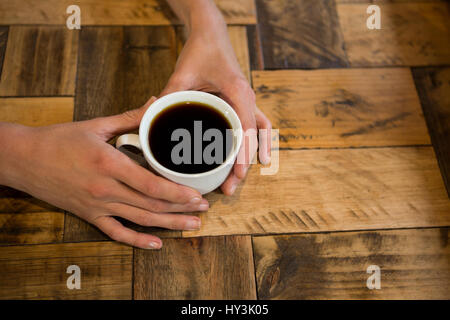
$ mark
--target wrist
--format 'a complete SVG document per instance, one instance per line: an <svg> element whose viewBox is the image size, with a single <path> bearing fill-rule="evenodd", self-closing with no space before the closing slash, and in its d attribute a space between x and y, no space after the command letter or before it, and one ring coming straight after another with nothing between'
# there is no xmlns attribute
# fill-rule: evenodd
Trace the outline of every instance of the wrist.
<svg viewBox="0 0 450 320"><path fill-rule="evenodd" d="M202 36L210 34L213 35L217 35L224 31L226 32L226 24L224 19L222 15L218 9L215 5L211 0L204 0L202 1L194 1L198 4L190 8L187 21L185 23L189 36Z"/></svg>

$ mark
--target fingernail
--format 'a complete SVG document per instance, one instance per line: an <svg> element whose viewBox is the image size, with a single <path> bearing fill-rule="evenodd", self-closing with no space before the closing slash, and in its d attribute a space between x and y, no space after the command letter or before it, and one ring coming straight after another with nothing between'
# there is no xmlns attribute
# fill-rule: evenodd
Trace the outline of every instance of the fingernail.
<svg viewBox="0 0 450 320"><path fill-rule="evenodd" d="M186 230L195 230L199 229L201 224L200 219L191 219L186 222L186 227L185 225Z"/></svg>
<svg viewBox="0 0 450 320"><path fill-rule="evenodd" d="M191 199L189 203L194 204L201 202L202 199L199 197L195 197Z"/></svg>
<svg viewBox="0 0 450 320"><path fill-rule="evenodd" d="M159 249L161 247L160 243L156 242L153 242L153 241L149 243L149 248L152 249Z"/></svg>
<svg viewBox="0 0 450 320"><path fill-rule="evenodd" d="M204 211L208 210L209 206L209 204L207 203L203 203L199 205L198 208L199 211Z"/></svg>
<svg viewBox="0 0 450 320"><path fill-rule="evenodd" d="M233 195L234 191L235 192L237 185L236 183L234 184L230 187L230 195Z"/></svg>
<svg viewBox="0 0 450 320"><path fill-rule="evenodd" d="M270 155L266 155L263 160L262 164L265 165L266 165L270 164L271 158L270 160Z"/></svg>

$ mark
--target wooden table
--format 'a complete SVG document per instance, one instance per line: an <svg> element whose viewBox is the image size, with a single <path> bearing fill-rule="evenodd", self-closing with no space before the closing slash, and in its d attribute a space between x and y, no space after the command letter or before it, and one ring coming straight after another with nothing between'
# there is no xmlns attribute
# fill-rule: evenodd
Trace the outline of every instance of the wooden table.
<svg viewBox="0 0 450 320"><path fill-rule="evenodd" d="M279 131L279 167L276 175L261 175L259 165L253 166L246 180L231 198L215 191L207 196L211 204L209 212L200 215L203 226L199 232L180 232L139 228L163 237L164 247L159 251L146 251L115 243L91 226L72 215L21 192L4 187L0 188L0 298L49 299L315 299L450 298L449 192L450 182L450 39L448 2L442 1L380 1L382 30L368 30L366 26L368 0L253 0L216 0L229 25L228 30L240 64L255 89L258 104ZM161 0L97 1L43 0L33 7L25 0L0 0L0 120L35 126L88 119L115 114L140 106L152 95L158 95L171 74L185 38L183 28ZM65 27L66 7L74 2L81 6L82 30L69 30ZM81 289L68 290L66 284L70 264L81 268ZM373 264L381 269L381 289L369 290L365 282L372 275L366 271Z"/></svg>

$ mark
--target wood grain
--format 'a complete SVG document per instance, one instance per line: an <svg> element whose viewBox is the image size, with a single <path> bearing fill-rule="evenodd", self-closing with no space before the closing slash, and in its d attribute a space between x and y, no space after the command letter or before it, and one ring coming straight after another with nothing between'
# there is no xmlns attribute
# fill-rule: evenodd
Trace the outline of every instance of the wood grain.
<svg viewBox="0 0 450 320"><path fill-rule="evenodd" d="M321 68L344 67L348 65L343 39L340 29L334 1L323 0L307 1L273 0L256 0L257 5L258 17L262 41L265 68L271 69L290 68Z"/></svg>
<svg viewBox="0 0 450 320"><path fill-rule="evenodd" d="M174 29L170 27L86 27L81 30L80 41L80 54L79 58L74 118L77 121L121 113L142 105L153 95L157 96L164 87L174 68L177 56L177 45ZM65 224L64 241L88 241L105 239L105 236L92 226L73 215L67 214ZM168 231L161 232L153 228L147 228L147 232L156 233L161 236L180 235L177 231Z"/></svg>
<svg viewBox="0 0 450 320"><path fill-rule="evenodd" d="M76 69L78 36L78 32L69 30L65 27L59 27L41 26L37 27L25 26L11 26L9 30L8 39L0 85L0 96L37 96L74 95Z"/></svg>
<svg viewBox="0 0 450 320"><path fill-rule="evenodd" d="M162 0L129 0L125 1L119 0L79 0L75 1L69 0L42 0L38 2L31 0L18 0L12 1L0 0L0 20L4 25L25 24L52 24L65 25L69 14L66 14L66 8L70 5L77 4L81 10L81 23L82 27L92 25L161 25L180 24L179 20L174 16L166 2ZM252 24L256 23L256 17L255 8L253 0L215 0L225 19L228 24Z"/></svg>
<svg viewBox="0 0 450 320"><path fill-rule="evenodd" d="M117 114L141 106L153 95L157 96L164 87L174 68L177 58L175 33L173 27L87 27L82 29L80 39L80 55L79 59L75 111L75 121L90 119L96 117Z"/></svg>
<svg viewBox="0 0 450 320"><path fill-rule="evenodd" d="M0 213L0 244L34 244L47 243L62 242L64 226L64 213L60 212L35 212L31 213Z"/></svg>
<svg viewBox="0 0 450 320"><path fill-rule="evenodd" d="M251 240L249 236L228 237L214 237L183 239L168 239L164 240L163 248L159 251L149 251L139 249L135 250L134 281L134 299L256 299L256 293Z"/></svg>
<svg viewBox="0 0 450 320"><path fill-rule="evenodd" d="M390 68L388 69L338 69L303 71L297 70L253 71L253 85L256 92L258 107L262 109L272 122L273 127L280 130L280 147L285 148L347 147L412 145L429 144L430 140L410 69Z"/></svg>
<svg viewBox="0 0 450 320"><path fill-rule="evenodd" d="M7 213L14 213L27 212L29 213L36 212L57 211L57 208L41 200L32 197L26 194L19 194L22 192L12 189L3 187L0 190L0 214ZM8 194L10 189L15 194Z"/></svg>
<svg viewBox="0 0 450 320"><path fill-rule="evenodd" d="M73 214L69 212L65 212L64 231L63 242L94 241L100 241L109 239L110 238L95 226L90 224L84 220Z"/></svg>
<svg viewBox="0 0 450 320"><path fill-rule="evenodd" d="M7 27L2 26L1 28L0 26L0 75L1 77L3 63L5 51L6 51L6 47L8 35L8 32L9 28Z"/></svg>
<svg viewBox="0 0 450 320"><path fill-rule="evenodd" d="M326 149L322 150L282 150L279 154L279 171L272 175L260 175L260 166L253 166L250 170L245 182L240 185L233 196L227 197L217 191L206 196L210 203L209 212L200 214L203 227L198 231L187 231L182 234L187 237L213 235L240 234L260 234L378 229L448 226L450 222L450 201L446 193L432 147L406 148L395 148Z"/></svg>
<svg viewBox="0 0 450 320"><path fill-rule="evenodd" d="M5 299L131 299L132 261L132 248L109 242L99 242L97 243L80 243L0 247L0 298ZM70 274L65 273L70 265L78 265L81 270L81 290L68 290L66 283Z"/></svg>
<svg viewBox="0 0 450 320"><path fill-rule="evenodd" d="M67 122L71 122L73 118L74 100L72 97L52 97L50 98L0 98L0 121L15 123L30 126L43 126Z"/></svg>
<svg viewBox="0 0 450 320"><path fill-rule="evenodd" d="M253 241L258 289L258 298L263 299L429 299L450 299L450 289L448 285L450 281L450 261L449 228L428 229L357 232L279 236L254 237ZM381 271L381 289L368 290L366 283L371 274L366 271L370 265L378 265Z"/></svg>
<svg viewBox="0 0 450 320"><path fill-rule="evenodd" d="M366 21L369 15L366 14L367 4L338 4L337 7L341 26L345 41L348 58L351 66L355 67L366 66L413 66L450 64L450 29L448 23L448 3L442 2L432 2L428 3L381 3L381 30L367 30Z"/></svg>
<svg viewBox="0 0 450 320"><path fill-rule="evenodd" d="M259 29L259 25L246 25L247 31L247 36L249 52L250 68L252 70L264 70L264 61L262 49L261 38Z"/></svg>
<svg viewBox="0 0 450 320"><path fill-rule="evenodd" d="M448 193L450 197L450 143L449 139L450 135L450 68L414 68L413 74L422 104L428 127L439 164L444 181L446 185Z"/></svg>
<svg viewBox="0 0 450 320"><path fill-rule="evenodd" d="M14 189L4 187L0 187L0 245L50 243L61 242L63 238L64 220L64 213L59 209L41 200L34 198L27 194Z"/></svg>

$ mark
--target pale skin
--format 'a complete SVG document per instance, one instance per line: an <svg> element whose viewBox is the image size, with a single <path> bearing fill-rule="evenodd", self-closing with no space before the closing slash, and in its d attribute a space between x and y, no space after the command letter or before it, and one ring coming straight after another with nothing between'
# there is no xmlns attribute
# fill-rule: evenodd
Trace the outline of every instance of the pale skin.
<svg viewBox="0 0 450 320"><path fill-rule="evenodd" d="M145 249L158 249L162 247L161 239L153 235L137 232L125 227L113 217L118 216L144 226L154 226L176 230L195 230L200 228L201 222L198 217L184 213L206 211L209 207L208 202L195 190L164 179L139 166L106 142L115 136L137 129L144 113L156 98L152 97L143 107L118 115L73 123L34 128L8 123L0 123L0 184L20 190L70 212L93 224L114 240ZM226 26L220 13L211 0L167 0L171 7L186 26L189 36L178 60L175 70L161 95L182 90L198 90L216 93L229 102L239 116L244 129L271 129L271 123L256 106L254 93L242 73L228 38ZM225 195L232 195L240 182L245 178L250 162L236 164L221 188ZM259 158L262 163L270 162L270 140L267 135L259 135ZM256 153L258 138L256 134L250 136L254 141L250 150L240 149L241 156L246 153L248 161Z"/></svg>

